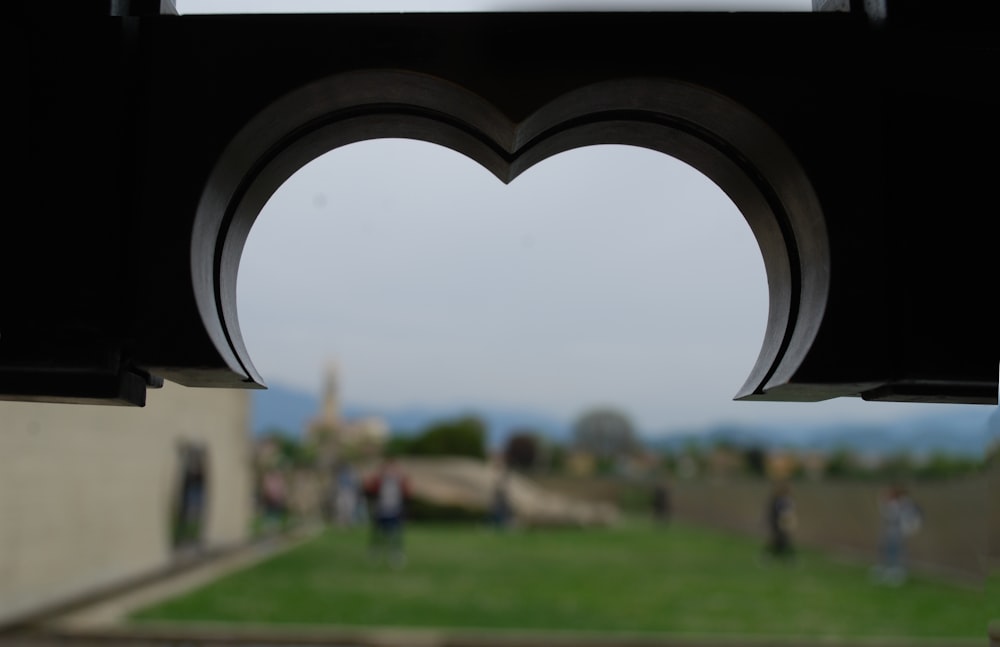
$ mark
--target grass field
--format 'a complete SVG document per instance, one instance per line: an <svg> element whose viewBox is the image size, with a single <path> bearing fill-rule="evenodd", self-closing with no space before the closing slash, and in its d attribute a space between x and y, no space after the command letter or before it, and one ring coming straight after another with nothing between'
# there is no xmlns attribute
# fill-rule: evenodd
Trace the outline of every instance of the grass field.
<svg viewBox="0 0 1000 647"><path fill-rule="evenodd" d="M195 592L134 614L132 620L326 624L345 626L544 630L749 636L876 637L965 637L984 640L990 618L1000 617L1000 593L993 584L977 589L916 576L898 588L874 584L864 566L841 563L814 552L802 551L793 565L762 561L758 542L680 525L663 528L638 523L612 529L586 530L536 530L502 533L475 526L412 525L406 529L407 564L397 570L368 556L366 530L330 530L314 540L249 569L221 579Z"/></svg>

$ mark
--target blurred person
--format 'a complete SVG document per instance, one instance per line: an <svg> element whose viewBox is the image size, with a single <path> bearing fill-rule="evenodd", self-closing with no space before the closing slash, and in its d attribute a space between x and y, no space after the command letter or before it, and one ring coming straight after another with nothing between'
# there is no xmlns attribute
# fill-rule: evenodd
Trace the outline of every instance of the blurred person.
<svg viewBox="0 0 1000 647"><path fill-rule="evenodd" d="M884 492L879 501L880 530L878 552L878 562L872 573L877 581L892 585L898 585L904 582L908 574L905 550L906 540L920 529L922 522L922 513L918 505L901 483L893 483Z"/></svg>
<svg viewBox="0 0 1000 647"><path fill-rule="evenodd" d="M663 523L668 522L671 514L672 508L671 493L665 477L661 477L654 486L652 497L652 506L653 516L656 521Z"/></svg>
<svg viewBox="0 0 1000 647"><path fill-rule="evenodd" d="M174 541L177 546L201 543L205 508L205 478L200 459L192 456L185 467L182 479L180 501L174 532Z"/></svg>
<svg viewBox="0 0 1000 647"><path fill-rule="evenodd" d="M370 550L375 558L385 558L393 567L402 567L406 562L403 539L403 527L405 519L405 506L411 492L409 478L394 457L390 455L384 458L376 471L366 479L363 489L366 496L370 501L369 510L372 525Z"/></svg>
<svg viewBox="0 0 1000 647"><path fill-rule="evenodd" d="M791 559L795 553L792 539L792 535L797 523L796 513L788 482L780 479L774 485L766 505L765 516L768 533L768 541L765 547L766 554L781 559Z"/></svg>
<svg viewBox="0 0 1000 647"><path fill-rule="evenodd" d="M261 499L265 520L283 527L287 524L288 514L287 487L284 474L280 470L274 469L266 472L263 476L261 488Z"/></svg>
<svg viewBox="0 0 1000 647"><path fill-rule="evenodd" d="M355 525L359 517L359 503L360 497L358 480L353 468L349 463L343 463L337 468L334 491L334 517L337 525L344 527Z"/></svg>
<svg viewBox="0 0 1000 647"><path fill-rule="evenodd" d="M509 490L509 473L505 469L500 475L494 488L491 506L491 519L494 525L497 529L504 530L509 528L513 519L513 507Z"/></svg>

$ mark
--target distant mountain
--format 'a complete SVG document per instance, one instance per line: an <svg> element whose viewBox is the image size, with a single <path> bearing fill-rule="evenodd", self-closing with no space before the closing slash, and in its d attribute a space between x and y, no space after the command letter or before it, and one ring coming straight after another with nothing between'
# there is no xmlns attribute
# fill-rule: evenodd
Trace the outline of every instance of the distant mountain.
<svg viewBox="0 0 1000 647"><path fill-rule="evenodd" d="M807 427L785 425L763 426L731 424L659 435L639 434L648 447L664 450L675 450L691 445L708 446L724 441L739 447L782 448L823 451L845 448L867 454L886 454L905 450L917 456L939 451L971 457L983 455L991 443L1000 440L1000 409L985 407L981 410L962 407L940 413L902 418L882 423L820 423ZM407 435L418 432L435 422L464 415L477 415L487 425L489 447L501 447L513 431L520 429L535 430L553 442L567 442L571 437L573 421L563 420L532 410L493 406L437 408L417 406L386 408L347 403L343 405L343 414L348 420L371 416L384 419L394 434ZM320 412L319 395L281 385L273 385L267 389L252 392L252 430L256 437L276 428L294 436L302 435L310 420Z"/></svg>
<svg viewBox="0 0 1000 647"><path fill-rule="evenodd" d="M690 445L705 447L724 442L739 447L759 447L763 449L787 449L821 451L832 451L843 448L866 454L883 455L905 451L915 456L927 455L936 452L972 457L982 456L992 443L1000 440L1000 410L983 407L981 411L959 408L946 412L902 418L882 423L822 423L805 427L728 425L667 435L649 440L649 446L676 451Z"/></svg>
<svg viewBox="0 0 1000 647"><path fill-rule="evenodd" d="M251 391L251 428L254 436L260 436L273 430L277 430L292 436L298 436L303 433L309 421L319 413L320 400L317 395L293 388L279 385L270 385L268 389Z"/></svg>

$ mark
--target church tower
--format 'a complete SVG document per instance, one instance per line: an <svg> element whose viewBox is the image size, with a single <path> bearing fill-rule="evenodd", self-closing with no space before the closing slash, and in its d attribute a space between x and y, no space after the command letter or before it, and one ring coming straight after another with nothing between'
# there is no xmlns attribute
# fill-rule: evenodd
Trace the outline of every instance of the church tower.
<svg viewBox="0 0 1000 647"><path fill-rule="evenodd" d="M326 368L324 381L322 407L320 421L332 427L338 426L341 421L341 415L339 399L339 388L337 364L333 361L329 361Z"/></svg>
<svg viewBox="0 0 1000 647"><path fill-rule="evenodd" d="M337 364L333 361L327 361L323 382L320 410L308 427L307 436L317 451L320 463L330 467L338 460L352 456L373 455L383 447L389 435L388 427L384 421L374 416L351 421L344 419L340 400L339 373Z"/></svg>
<svg viewBox="0 0 1000 647"><path fill-rule="evenodd" d="M308 430L308 437L314 446L320 449L320 454L327 454L333 451L334 447L343 441L343 423L341 416L337 364L328 360L324 375L321 406L318 416L311 421Z"/></svg>

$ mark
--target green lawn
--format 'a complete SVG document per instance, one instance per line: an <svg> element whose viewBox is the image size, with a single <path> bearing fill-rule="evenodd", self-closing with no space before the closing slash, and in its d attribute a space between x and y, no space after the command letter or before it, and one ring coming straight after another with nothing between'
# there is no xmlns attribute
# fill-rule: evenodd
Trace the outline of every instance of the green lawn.
<svg viewBox="0 0 1000 647"><path fill-rule="evenodd" d="M407 565L397 570L368 557L366 530L332 530L297 548L189 594L135 614L133 620L325 624L343 626L651 632L709 635L847 637L965 637L984 640L990 617L1000 617L1000 593L993 582L982 590L916 576L899 588L873 584L864 566L840 563L815 552L803 551L793 566L762 561L758 542L680 525L661 528L636 523L621 528L593 530L564 529L495 533L483 527L412 525L406 529Z"/></svg>

